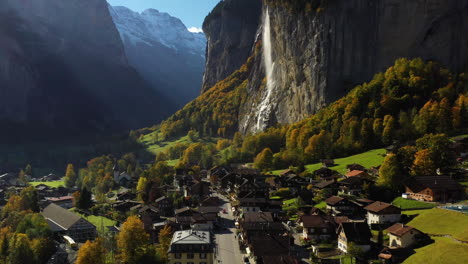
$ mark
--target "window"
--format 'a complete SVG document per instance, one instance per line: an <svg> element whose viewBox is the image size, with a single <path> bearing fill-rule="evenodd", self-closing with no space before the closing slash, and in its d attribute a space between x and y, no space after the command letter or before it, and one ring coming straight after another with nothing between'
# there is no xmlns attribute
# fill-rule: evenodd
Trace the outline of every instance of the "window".
<svg viewBox="0 0 468 264"><path fill-rule="evenodd" d="M193 259L194 258L194 254L192 253L187 253L187 259Z"/></svg>
<svg viewBox="0 0 468 264"><path fill-rule="evenodd" d="M207 254L205 253L200 253L200 259L206 259L207 258Z"/></svg>
<svg viewBox="0 0 468 264"><path fill-rule="evenodd" d="M181 253L175 253L174 255L175 259L181 259L182 256Z"/></svg>

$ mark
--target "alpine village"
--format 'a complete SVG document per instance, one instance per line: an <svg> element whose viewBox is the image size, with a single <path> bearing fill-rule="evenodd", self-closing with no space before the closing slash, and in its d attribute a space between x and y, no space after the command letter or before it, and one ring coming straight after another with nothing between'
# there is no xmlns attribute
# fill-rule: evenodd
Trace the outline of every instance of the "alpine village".
<svg viewBox="0 0 468 264"><path fill-rule="evenodd" d="M468 264L468 0L205 0L201 1L5 0L0 2L0 230L0 264L293 264L312 263L335 264ZM179 18L155 9L160 1L190 12L209 2L201 29L187 28ZM131 3L151 3L144 12L131 10Z"/></svg>

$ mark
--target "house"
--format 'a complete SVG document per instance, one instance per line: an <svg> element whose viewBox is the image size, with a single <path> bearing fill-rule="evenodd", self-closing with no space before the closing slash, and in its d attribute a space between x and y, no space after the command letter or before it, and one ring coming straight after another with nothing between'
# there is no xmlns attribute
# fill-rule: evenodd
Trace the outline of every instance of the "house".
<svg viewBox="0 0 468 264"><path fill-rule="evenodd" d="M215 196L211 196L205 199L200 202L200 206L220 206L222 202L221 199Z"/></svg>
<svg viewBox="0 0 468 264"><path fill-rule="evenodd" d="M350 243L352 243L356 246L360 248L365 252L369 251L371 247L371 239L372 235L368 225L363 222L347 222L341 224L338 229L338 249L347 254L349 247Z"/></svg>
<svg viewBox="0 0 468 264"><path fill-rule="evenodd" d="M304 215L298 220L299 224L303 229L302 237L307 240L311 239L316 240L320 239L323 240L328 240L333 239L336 235L336 229L337 225L332 216L324 215Z"/></svg>
<svg viewBox="0 0 468 264"><path fill-rule="evenodd" d="M206 264L214 264L214 245L211 239L210 233L205 231L188 230L184 230L175 232L171 241L168 253L169 257L169 264L185 264L189 263Z"/></svg>
<svg viewBox="0 0 468 264"><path fill-rule="evenodd" d="M353 171L349 171L346 175L345 174L346 178L354 177L358 177L367 178L369 176L366 171L360 170L351 170Z"/></svg>
<svg viewBox="0 0 468 264"><path fill-rule="evenodd" d="M202 230L212 230L214 226L218 219L218 215L211 212L208 212L204 214L194 209L187 207L175 210L175 218L176 224L178 224L181 229L189 228L193 229Z"/></svg>
<svg viewBox="0 0 468 264"><path fill-rule="evenodd" d="M239 236L240 240L244 245L248 245L252 237L260 236L265 235L279 236L288 233L286 228L283 223L277 222L247 222L241 224Z"/></svg>
<svg viewBox="0 0 468 264"><path fill-rule="evenodd" d="M121 186L130 186L132 182L132 177L126 172L119 173L118 171L114 171L114 182Z"/></svg>
<svg viewBox="0 0 468 264"><path fill-rule="evenodd" d="M12 173L6 173L2 175L0 175L0 185L11 186L15 186L19 184L18 176Z"/></svg>
<svg viewBox="0 0 468 264"><path fill-rule="evenodd" d="M323 180L330 180L338 176L340 174L336 171L325 167L321 167L323 168L318 169L313 172L313 176L314 174L315 178L319 178Z"/></svg>
<svg viewBox="0 0 468 264"><path fill-rule="evenodd" d="M362 193L364 184L368 184L372 182L372 181L366 178L360 177L349 177L339 182L339 192L344 194L351 195L358 195Z"/></svg>
<svg viewBox="0 0 468 264"><path fill-rule="evenodd" d="M128 200L132 200L136 199L137 195L134 193L128 190L123 192L118 193L116 199L120 201Z"/></svg>
<svg viewBox="0 0 468 264"><path fill-rule="evenodd" d="M70 236L74 240L77 242L84 242L88 240L93 240L96 236L96 227L92 224L80 216L69 211L51 202L41 213L44 217L49 225L52 232Z"/></svg>
<svg viewBox="0 0 468 264"><path fill-rule="evenodd" d="M332 190L332 193L335 194L337 193L338 187L337 181L336 178L333 179L325 181L322 181L314 185L313 184L313 188L319 190L328 189Z"/></svg>
<svg viewBox="0 0 468 264"><path fill-rule="evenodd" d="M287 256L291 255L291 249L294 245L294 239L288 235L281 236L267 235L258 236L252 237L246 250L247 254L251 256L255 261L257 263L262 263L267 264L265 257L271 257L280 258L283 256Z"/></svg>
<svg viewBox="0 0 468 264"><path fill-rule="evenodd" d="M326 205L327 203L326 209L330 211L331 215L336 216L350 216L354 214L358 209L358 207L356 204L345 198L337 196L332 196L325 200Z"/></svg>
<svg viewBox="0 0 468 264"><path fill-rule="evenodd" d="M286 177L295 176L298 175L291 169L287 169L282 171L278 174L282 177Z"/></svg>
<svg viewBox="0 0 468 264"><path fill-rule="evenodd" d="M449 176L440 176L426 176L414 177L407 181L405 185L405 195L410 199L423 201L438 202L436 201L446 202L457 201L463 199L464 195L464 188L459 183L454 180Z"/></svg>
<svg viewBox="0 0 468 264"><path fill-rule="evenodd" d="M73 207L73 203L74 199L73 196L65 196L63 197L58 197L48 198L45 200L49 203L53 203L57 205L66 209L69 209Z"/></svg>
<svg viewBox="0 0 468 264"><path fill-rule="evenodd" d="M411 247L415 243L422 237L423 233L420 231L410 226L405 225L401 223L396 223L387 229L389 238L389 246L392 248L397 248L399 247L404 248Z"/></svg>
<svg viewBox="0 0 468 264"><path fill-rule="evenodd" d="M394 248L384 247L380 252L378 256L378 257L381 261L382 264L398 264L402 263L409 257L415 253L414 249L408 248Z"/></svg>
<svg viewBox="0 0 468 264"><path fill-rule="evenodd" d="M201 200L206 198L210 194L210 190L211 184L208 182L204 181L200 181L195 183L186 189L185 194L185 196L191 196L196 197Z"/></svg>
<svg viewBox="0 0 468 264"><path fill-rule="evenodd" d="M125 200L127 201L121 201L114 203L111 205L113 209L122 213L125 213L129 211L130 209L131 208L140 204L141 204L141 202L129 200Z"/></svg>
<svg viewBox="0 0 468 264"><path fill-rule="evenodd" d="M172 199L168 197L164 196L162 196L155 200L154 204L158 209L161 216L166 216L164 217L172 216L174 212L174 207Z"/></svg>
<svg viewBox="0 0 468 264"><path fill-rule="evenodd" d="M159 221L160 219L159 209L151 205L147 205L141 204L131 208L131 211L137 211L141 221L143 222L145 230L148 232L151 231L152 227L154 223Z"/></svg>
<svg viewBox="0 0 468 264"><path fill-rule="evenodd" d="M322 161L321 159L322 166L325 168L331 167L335 166L335 163L333 159L323 159Z"/></svg>
<svg viewBox="0 0 468 264"><path fill-rule="evenodd" d="M347 172L352 172L350 171L357 170L364 171L365 169L365 167L359 164L353 163L354 164L350 164L346 166L347 170Z"/></svg>
<svg viewBox="0 0 468 264"><path fill-rule="evenodd" d="M394 223L399 221L401 217L401 209L390 204L378 201L377 201L369 205L364 208L367 212L367 221L370 226L374 224L378 225L389 224Z"/></svg>
<svg viewBox="0 0 468 264"><path fill-rule="evenodd" d="M248 212L259 212L264 208L268 206L269 202L270 201L266 198L257 198L253 197L255 198L242 198L238 199L238 207L240 211L245 213Z"/></svg>

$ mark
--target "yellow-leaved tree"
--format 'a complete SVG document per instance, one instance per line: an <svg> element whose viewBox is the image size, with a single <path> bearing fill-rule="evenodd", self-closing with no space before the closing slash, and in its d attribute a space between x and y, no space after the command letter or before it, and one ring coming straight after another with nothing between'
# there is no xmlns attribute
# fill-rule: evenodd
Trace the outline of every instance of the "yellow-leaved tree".
<svg viewBox="0 0 468 264"><path fill-rule="evenodd" d="M80 249L78 253L77 260L76 264L90 264L88 263L97 264L105 264L105 259L106 251L103 245L103 239L99 238L92 242L88 240Z"/></svg>
<svg viewBox="0 0 468 264"><path fill-rule="evenodd" d="M137 263L142 256L146 254L147 248L149 244L149 235L145 232L143 224L138 217L134 216L130 216L122 225L120 232L117 237L117 246L119 250L118 259L123 263Z"/></svg>

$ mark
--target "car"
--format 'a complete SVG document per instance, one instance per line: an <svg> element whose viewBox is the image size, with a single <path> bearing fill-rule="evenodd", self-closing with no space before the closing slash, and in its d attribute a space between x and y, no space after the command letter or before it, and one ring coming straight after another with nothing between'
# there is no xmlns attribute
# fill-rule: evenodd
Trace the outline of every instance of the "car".
<svg viewBox="0 0 468 264"><path fill-rule="evenodd" d="M244 257L244 264L250 264L250 261L248 257Z"/></svg>

